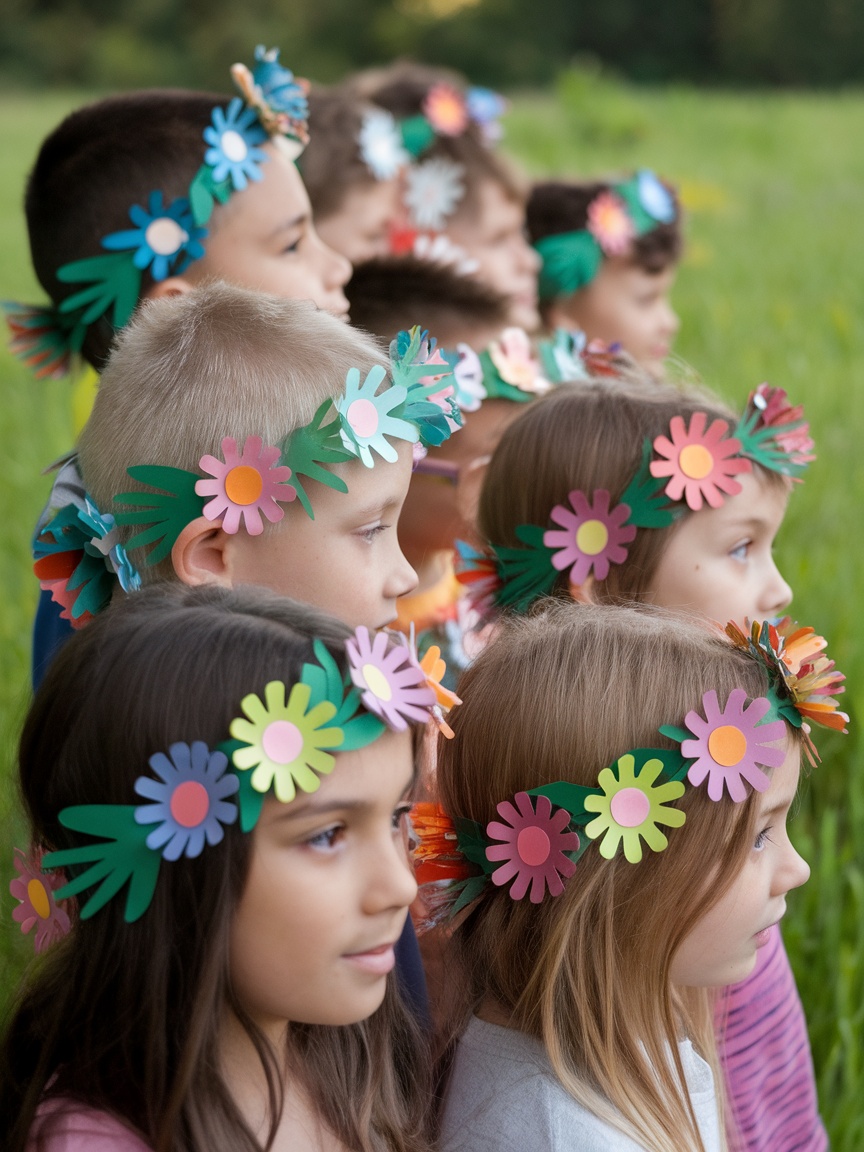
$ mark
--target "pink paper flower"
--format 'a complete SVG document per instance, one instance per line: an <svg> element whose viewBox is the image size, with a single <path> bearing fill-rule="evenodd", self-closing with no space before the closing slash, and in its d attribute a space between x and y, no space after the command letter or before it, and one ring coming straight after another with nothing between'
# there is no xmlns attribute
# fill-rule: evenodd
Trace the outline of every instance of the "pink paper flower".
<svg viewBox="0 0 864 1152"><path fill-rule="evenodd" d="M594 236L604 253L610 256L627 254L635 234L635 228L622 199L616 193L605 191L598 194L589 205L587 211L587 230Z"/></svg>
<svg viewBox="0 0 864 1152"><path fill-rule="evenodd" d="M67 934L70 929L69 917L63 906L66 901L56 902L53 892L65 885L66 877L60 872L43 874L41 870L42 851L33 848L27 857L20 849L14 849L14 866L19 875L10 882L10 893L20 904L13 911L13 919L20 924L22 933L27 934L36 925L34 944L35 952L40 953Z"/></svg>
<svg viewBox="0 0 864 1152"><path fill-rule="evenodd" d="M717 418L705 433L706 413L696 412L691 419L689 429L685 429L683 417L675 415L670 422L671 440L665 436L658 436L653 443L654 450L666 459L650 463L650 472L655 477L671 477L664 490L670 500L677 501L684 497L691 510L698 511L703 507L703 499L714 509L722 506L724 499L720 492L735 495L741 491L741 484L733 478L735 474L749 472L753 466L749 460L735 457L741 446L737 439L725 436L728 429L728 423Z"/></svg>
<svg viewBox="0 0 864 1152"><path fill-rule="evenodd" d="M710 690L703 695L704 717L692 710L685 716L685 725L696 738L682 741L681 751L685 759L695 759L688 772L689 783L698 786L708 779L708 796L715 801L722 799L724 783L733 802L743 801L748 795L744 780L759 792L765 791L771 782L759 767L777 768L785 759L785 747L771 745L785 737L786 728L782 719L759 725L772 706L766 697L758 697L745 707L747 696L743 689L736 688L729 695L724 710L719 707L716 691Z"/></svg>
<svg viewBox="0 0 864 1152"><path fill-rule="evenodd" d="M547 530L542 541L548 548L559 549L552 558L552 565L560 572L572 565L569 578L572 584L582 585L592 572L596 581L605 579L612 563L621 563L627 558L627 550L623 545L633 541L636 534L636 526L627 523L630 512L629 505L621 503L609 510L610 497L607 490L594 490L592 505L580 490L571 491L568 497L573 511L562 505L554 507L549 517L563 530Z"/></svg>
<svg viewBox="0 0 864 1152"><path fill-rule="evenodd" d="M285 514L279 502L290 502L296 498L296 489L287 482L292 474L289 467L275 464L280 457L280 448L263 445L261 437L251 436L246 439L242 452L238 453L236 441L228 436L221 441L224 461L205 453L198 466L215 478L196 481L196 494L213 497L202 511L209 520L222 520L222 527L226 533L233 534L239 530L241 518L249 535L259 535L263 530L262 513L272 523L280 521Z"/></svg>
<svg viewBox="0 0 864 1152"><path fill-rule="evenodd" d="M510 327L503 330L498 340L494 341L488 348L489 355L502 380L506 383L527 393L544 394L551 389L550 383L542 376L540 366L534 355L529 338L523 329L516 327Z"/></svg>
<svg viewBox="0 0 864 1152"><path fill-rule="evenodd" d="M751 403L762 412L758 426L775 428L774 440L787 454L794 465L803 466L815 460L814 443L809 431L809 425L804 419L804 405L789 405L786 390L763 383L757 387L751 398Z"/></svg>
<svg viewBox="0 0 864 1152"><path fill-rule="evenodd" d="M438 135L455 137L462 134L467 126L469 117L465 101L461 93L449 84L441 82L430 88L423 102L422 111L431 126Z"/></svg>
<svg viewBox="0 0 864 1152"><path fill-rule="evenodd" d="M514 879L509 895L515 900L522 900L531 884L531 903L541 903L547 889L554 898L564 891L563 877L571 877L577 866L564 853L579 849L579 836L568 829L570 814L560 807L553 815L551 801L545 796L536 796L536 812L532 805L532 798L523 791L514 797L516 807L507 800L497 804L497 811L507 824L492 820L485 829L488 838L504 842L486 847L486 857L490 862L501 861L505 862L492 875L492 882L501 887Z"/></svg>
<svg viewBox="0 0 864 1152"><path fill-rule="evenodd" d="M426 722L430 717L430 709L436 704L436 695L428 685L426 674L417 662L406 643L393 643L385 632L376 633L373 640L366 626L360 626L346 644L352 682L361 690L361 700L367 710L377 715L394 730L405 731L408 721Z"/></svg>

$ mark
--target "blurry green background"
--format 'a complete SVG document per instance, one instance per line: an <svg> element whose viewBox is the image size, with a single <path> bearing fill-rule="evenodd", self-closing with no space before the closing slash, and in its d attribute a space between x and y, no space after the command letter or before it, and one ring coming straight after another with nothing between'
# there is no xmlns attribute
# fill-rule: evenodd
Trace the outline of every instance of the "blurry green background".
<svg viewBox="0 0 864 1152"><path fill-rule="evenodd" d="M851 735L818 734L824 762L805 784L791 834L814 868L810 885L792 895L784 931L810 1025L822 1109L835 1150L864 1150L864 774L857 723L864 670L860 620L864 583L860 532L864 487L864 227L864 93L853 88L810 91L731 89L731 81L798 81L825 84L864 75L864 3L843 0L819 5L801 0L665 0L648 20L642 0L591 5L565 0L318 0L311 5L157 0L5 0L14 17L0 20L0 177L0 298L42 299L29 268L21 205L23 183L41 139L66 111L112 85L174 83L228 89L227 66L261 42L282 44L285 63L313 79L336 80L353 64L378 63L399 50L466 69L474 81L502 84L512 97L505 146L530 174L591 174L646 165L679 184L687 215L688 248L673 298L683 322L677 351L737 406L765 378L806 404L820 455L803 485L796 486L777 549L780 566L795 590L794 614L829 637L831 653L850 679L844 707L854 715ZM70 391L64 382L38 382L0 350L0 845L0 988L8 995L33 950L11 919L11 844L25 846L12 783L15 735L28 700L30 629L37 589L29 563L29 534L50 485L39 469L71 445ZM626 82L585 57L571 67L573 51L588 47L631 74Z"/></svg>

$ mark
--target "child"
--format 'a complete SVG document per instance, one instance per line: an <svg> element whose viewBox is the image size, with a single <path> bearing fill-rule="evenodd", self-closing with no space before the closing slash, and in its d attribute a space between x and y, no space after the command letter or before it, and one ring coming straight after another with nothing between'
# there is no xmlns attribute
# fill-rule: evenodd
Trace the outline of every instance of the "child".
<svg viewBox="0 0 864 1152"><path fill-rule="evenodd" d="M398 123L405 148L415 160L405 172L404 206L407 217L404 238L396 237L395 252L414 251L419 235L429 244L442 234L473 262L477 278L508 299L508 323L533 331L539 325L536 282L539 260L524 237L525 192L521 182L493 146L502 134L497 120L506 105L502 98L486 89L467 87L456 73L403 61L358 75L349 84L349 91L391 113Z"/></svg>
<svg viewBox="0 0 864 1152"><path fill-rule="evenodd" d="M528 200L526 219L529 236L542 260L539 287L542 317L548 329L580 327L588 337L621 344L632 357L658 377L662 377L664 361L669 354L679 323L669 301L682 248L680 213L674 192L651 172L643 169L627 181L615 184L546 182L535 185Z"/></svg>
<svg viewBox="0 0 864 1152"><path fill-rule="evenodd" d="M823 657L823 681L814 696L794 678L793 653L770 628L735 639L660 611L551 604L545 611L507 624L459 682L464 704L453 713L454 742L439 749L438 782L442 811L433 837L420 819L422 868L461 914L452 936L470 1022L457 1047L442 1119L443 1152L508 1148L712 1152L727 1147L722 1134L722 1090L711 1020L711 990L746 977L785 910L785 894L806 881L810 870L789 842L785 822L798 783L803 718L843 679Z"/></svg>
<svg viewBox="0 0 864 1152"><path fill-rule="evenodd" d="M474 598L522 613L546 593L615 606L636 601L685 610L718 622L779 616L792 598L771 551L784 514L791 485L814 455L802 409L789 407L783 391L763 385L754 392L740 421L722 404L704 394L636 382L607 382L560 389L532 407L506 432L487 470L479 508L479 531L492 548L488 559L475 559L461 578L473 586ZM732 1146L756 1150L796 1145L816 1152L826 1146L818 1115L805 1021L779 933L774 933L751 979L726 991L720 1013L730 1020L724 1057L735 1122L747 1139Z"/></svg>
<svg viewBox="0 0 864 1152"><path fill-rule="evenodd" d="M160 584L118 604L73 638L55 661L30 710L21 741L19 772L36 844L50 852L19 859L21 919L39 922L48 955L23 986L3 1038L0 1107L9 1152L182 1148L198 1151L293 1148L422 1150L423 1076L422 1047L390 979L394 947L416 888L406 859L403 823L413 774L412 725L427 717L431 694L406 649L382 648L375 658L385 680L400 663L409 674L385 712L371 695L353 690L370 639L313 610L258 590L193 589Z"/></svg>

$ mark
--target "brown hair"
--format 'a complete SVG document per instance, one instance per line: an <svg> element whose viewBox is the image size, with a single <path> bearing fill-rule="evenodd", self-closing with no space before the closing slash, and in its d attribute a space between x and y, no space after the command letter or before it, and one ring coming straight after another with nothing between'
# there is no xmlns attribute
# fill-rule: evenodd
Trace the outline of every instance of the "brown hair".
<svg viewBox="0 0 864 1152"><path fill-rule="evenodd" d="M332 215L340 208L344 194L351 187L378 183L360 154L358 140L365 112L373 107L369 102L360 100L343 86L325 88L315 85L309 94L309 113L310 141L298 162L316 220Z"/></svg>
<svg viewBox="0 0 864 1152"><path fill-rule="evenodd" d="M670 961L690 930L732 883L753 843L758 795L739 803L710 801L704 788L689 788L675 806L686 812L686 825L669 831L667 850L648 852L633 866L620 854L608 861L590 844L561 896L534 904L488 882L479 901L453 935L453 947L465 993L456 1024L485 999L498 1005L516 1029L542 1040L557 1078L572 1096L653 1152L702 1148L679 1060L672 1066L682 1025L720 1081L707 991L687 990L686 997L670 986ZM630 749L675 747L657 731L662 723L679 724L711 688L723 699L737 686L753 698L765 693L764 676L758 665L713 629L655 609L590 607L551 601L531 617L510 619L459 682L463 704L450 714L455 739L439 744L437 779L440 801L447 814L485 824L496 817L496 805L519 792L559 780L595 787L600 771Z"/></svg>
<svg viewBox="0 0 864 1152"><path fill-rule="evenodd" d="M474 330L504 328L507 316L504 298L483 283L460 274L450 267L409 256L374 259L356 266L346 289L353 324L389 341L398 332L419 324L448 347L453 341L452 332L460 333L456 338L468 341L468 334Z"/></svg>
<svg viewBox="0 0 864 1152"><path fill-rule="evenodd" d="M90 919L75 921L70 935L48 952L20 990L0 1048L0 1123L10 1151L24 1149L39 1101L47 1096L75 1100L123 1118L157 1150L256 1152L262 1145L243 1119L220 1071L218 1037L226 1003L254 1043L269 1087L269 1148L281 1114L283 1089L274 1050L233 997L228 972L229 927L249 869L253 838L230 824L219 847L161 868L151 907L137 923L125 924L123 896L114 899ZM134 782L153 753L178 741L203 740L212 748L225 739L242 698L274 679L297 682L304 662L314 660L313 638L320 637L344 672L346 627L322 613L258 589L187 588L162 584L125 599L74 636L54 661L27 716L20 744L20 786L36 843L55 848L71 848L74 838L56 819L61 808L81 804L130 804ZM341 1028L291 1025L290 1066L325 1125L348 1146L368 1152L418 1152L426 1147L420 1134L423 1105L422 1043L394 984L390 981L384 1006L364 1023Z"/></svg>
<svg viewBox="0 0 864 1152"><path fill-rule="evenodd" d="M478 524L481 537L493 546L521 547L514 530L523 524L547 526L552 508L567 501L568 493L577 489L586 493L605 488L614 507L640 467L644 443L668 432L671 419L680 414L688 425L694 412L705 412L709 423L720 418L734 428L737 418L727 406L704 389L659 384L634 368L625 381L599 381L584 385L563 385L531 406L506 430L488 466L480 498ZM658 563L672 535L691 512L686 507L676 523L666 528L638 528L624 563L611 565L607 578L592 585L591 596L597 602L617 604L647 600ZM769 484L786 484L785 478L754 465ZM555 592L567 595L568 577L565 571L556 581Z"/></svg>

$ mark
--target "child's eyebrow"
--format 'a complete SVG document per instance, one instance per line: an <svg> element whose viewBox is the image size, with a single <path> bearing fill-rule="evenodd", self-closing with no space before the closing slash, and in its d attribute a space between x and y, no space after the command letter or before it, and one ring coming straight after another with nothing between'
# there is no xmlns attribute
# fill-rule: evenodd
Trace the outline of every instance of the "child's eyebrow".
<svg viewBox="0 0 864 1152"><path fill-rule="evenodd" d="M309 218L309 213L302 213L297 216L278 225L268 234L268 238L273 238L284 232L298 227L308 222Z"/></svg>

